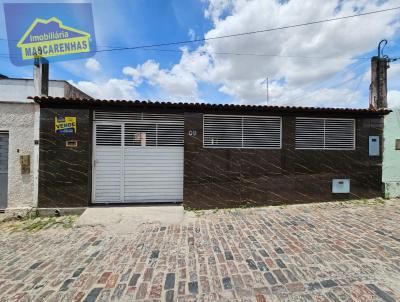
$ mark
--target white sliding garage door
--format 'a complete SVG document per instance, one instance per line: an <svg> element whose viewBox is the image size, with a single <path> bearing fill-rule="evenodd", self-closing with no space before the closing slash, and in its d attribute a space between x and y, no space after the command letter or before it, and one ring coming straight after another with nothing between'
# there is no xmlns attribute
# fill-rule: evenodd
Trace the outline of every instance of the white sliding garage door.
<svg viewBox="0 0 400 302"><path fill-rule="evenodd" d="M166 115L139 113L117 113L96 111L94 125L93 203L130 203L153 202L181 202L183 198L183 161L184 157L183 142L184 129L183 116L170 114Z"/></svg>

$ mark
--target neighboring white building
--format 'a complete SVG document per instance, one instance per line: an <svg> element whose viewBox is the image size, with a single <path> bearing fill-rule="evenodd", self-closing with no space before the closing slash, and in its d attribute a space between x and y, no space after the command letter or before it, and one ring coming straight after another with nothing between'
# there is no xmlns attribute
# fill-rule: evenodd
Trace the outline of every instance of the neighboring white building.
<svg viewBox="0 0 400 302"><path fill-rule="evenodd" d="M0 75L0 210L6 210L37 207L38 181L39 149L39 121L40 113L39 106L27 97L37 95L33 79L8 78L4 76ZM48 95L56 97L67 97L90 98L89 96L67 82L63 81L50 80L48 84Z"/></svg>

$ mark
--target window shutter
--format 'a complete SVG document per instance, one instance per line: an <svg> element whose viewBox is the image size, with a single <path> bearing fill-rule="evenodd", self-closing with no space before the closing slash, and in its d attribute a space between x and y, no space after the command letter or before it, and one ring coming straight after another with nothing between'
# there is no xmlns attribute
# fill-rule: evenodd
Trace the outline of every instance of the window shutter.
<svg viewBox="0 0 400 302"><path fill-rule="evenodd" d="M348 119L325 119L325 149L350 150L354 149L355 147L354 132L355 134L354 120Z"/></svg>
<svg viewBox="0 0 400 302"><path fill-rule="evenodd" d="M218 115L204 115L204 147L217 148L254 148L277 149L281 148L281 117L255 116L240 116Z"/></svg>
<svg viewBox="0 0 400 302"><path fill-rule="evenodd" d="M324 149L324 119L312 118L296 118L296 136L295 141L297 149Z"/></svg>
<svg viewBox="0 0 400 302"><path fill-rule="evenodd" d="M231 148L242 148L242 117L240 116L209 115L204 115L204 146L210 147Z"/></svg>
<svg viewBox="0 0 400 302"><path fill-rule="evenodd" d="M149 123L125 123L125 131L124 136L125 142L125 146L156 146L156 125Z"/></svg>
<svg viewBox="0 0 400 302"><path fill-rule="evenodd" d="M121 125L114 125L98 124L100 125L96 125L96 145L101 146L121 146L121 138L122 134L121 129Z"/></svg>
<svg viewBox="0 0 400 302"><path fill-rule="evenodd" d="M184 142L184 118L183 114L167 114L128 112L120 112L96 110L94 114L94 120L98 122L109 122L122 123L113 127L118 127L119 131L121 131L121 126L124 125L124 140L125 146L183 146ZM97 126L104 127L101 123Z"/></svg>
<svg viewBox="0 0 400 302"><path fill-rule="evenodd" d="M351 150L355 149L355 119L325 118L304 118L300 117L296 119L296 149L310 149L333 150Z"/></svg>
<svg viewBox="0 0 400 302"><path fill-rule="evenodd" d="M165 123L157 123L157 146L183 146L184 144L184 127L183 123L179 124Z"/></svg>
<svg viewBox="0 0 400 302"><path fill-rule="evenodd" d="M256 117L253 116L249 117L243 117L243 148L266 148L277 149L281 148L281 121L280 117Z"/></svg>

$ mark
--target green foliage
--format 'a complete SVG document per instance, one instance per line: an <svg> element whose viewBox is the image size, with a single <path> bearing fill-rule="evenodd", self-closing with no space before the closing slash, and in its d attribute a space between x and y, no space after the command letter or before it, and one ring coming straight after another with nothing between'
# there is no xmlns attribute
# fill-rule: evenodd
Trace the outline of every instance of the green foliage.
<svg viewBox="0 0 400 302"><path fill-rule="evenodd" d="M248 201L244 203L239 206L239 208L244 209L248 208L253 207L252 203Z"/></svg>
<svg viewBox="0 0 400 302"><path fill-rule="evenodd" d="M69 229L73 227L74 224L78 217L79 216L75 216L71 215L70 216L66 216L64 221L63 226L65 229Z"/></svg>
<svg viewBox="0 0 400 302"><path fill-rule="evenodd" d="M33 220L39 217L39 212L37 208L33 208L24 216L20 217L21 220Z"/></svg>
<svg viewBox="0 0 400 302"><path fill-rule="evenodd" d="M188 212L192 212L197 216L195 217L199 217L203 215L204 213L204 211L196 208L186 207L183 209Z"/></svg>
<svg viewBox="0 0 400 302"><path fill-rule="evenodd" d="M359 205L374 206L385 205L385 201L386 202L383 198L367 199L363 198L364 199L359 199L344 201L339 202L339 204L343 206L350 205Z"/></svg>
<svg viewBox="0 0 400 302"><path fill-rule="evenodd" d="M26 231L27 232L38 232L38 231L52 228L56 228L60 226L64 228L64 229L68 229L72 228L74 224L78 217L74 215L58 217L35 217L35 219L33 215L28 215L18 221L18 220L11 221L7 223L6 227L8 227L11 231L16 232Z"/></svg>
<svg viewBox="0 0 400 302"><path fill-rule="evenodd" d="M184 208L185 211L192 212L199 211L199 209L186 206Z"/></svg>

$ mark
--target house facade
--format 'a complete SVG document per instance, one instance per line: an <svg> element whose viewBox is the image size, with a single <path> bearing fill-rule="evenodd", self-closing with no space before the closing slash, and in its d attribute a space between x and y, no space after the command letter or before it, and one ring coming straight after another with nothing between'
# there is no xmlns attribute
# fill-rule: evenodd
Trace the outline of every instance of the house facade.
<svg viewBox="0 0 400 302"><path fill-rule="evenodd" d="M39 134L40 106L26 97L37 94L35 90L33 79L10 78L3 76L0 79L0 211L18 209L37 207L38 187L39 149ZM48 93L55 97L79 97L90 98L89 96L65 81L55 81L53 80L48 82Z"/></svg>
<svg viewBox="0 0 400 302"><path fill-rule="evenodd" d="M45 208L85 207L96 204L116 204L182 202L185 207L203 209L328 201L333 200L382 197L382 153L383 117L391 111L384 109L352 109L197 104L180 103L112 101L69 98L35 97L34 101L40 105L39 172L38 207ZM66 122L58 128L59 119Z"/></svg>

